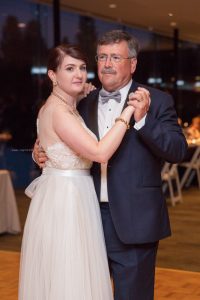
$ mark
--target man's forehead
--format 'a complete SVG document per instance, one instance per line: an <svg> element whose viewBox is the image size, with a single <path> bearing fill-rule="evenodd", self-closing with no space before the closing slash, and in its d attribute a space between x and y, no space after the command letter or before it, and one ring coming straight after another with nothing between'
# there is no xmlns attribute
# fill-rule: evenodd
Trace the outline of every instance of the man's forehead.
<svg viewBox="0 0 200 300"><path fill-rule="evenodd" d="M113 52L113 54L117 52L115 51L124 51L128 50L128 46L126 42L124 41L119 42L110 44L102 45L98 45L97 51L99 52L99 51L103 52L101 51L106 51Z"/></svg>

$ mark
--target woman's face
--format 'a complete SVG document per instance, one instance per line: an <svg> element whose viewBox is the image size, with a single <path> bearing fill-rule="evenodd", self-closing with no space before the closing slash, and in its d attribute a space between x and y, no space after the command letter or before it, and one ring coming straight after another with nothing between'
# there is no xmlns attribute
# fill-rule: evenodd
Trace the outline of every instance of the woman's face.
<svg viewBox="0 0 200 300"><path fill-rule="evenodd" d="M53 72L54 79L59 84L56 86L64 92L72 96L76 96L80 93L81 93L84 87L84 85L87 79L86 63L82 60L76 59L70 56L66 55L63 60L61 65L60 65L55 73Z"/></svg>

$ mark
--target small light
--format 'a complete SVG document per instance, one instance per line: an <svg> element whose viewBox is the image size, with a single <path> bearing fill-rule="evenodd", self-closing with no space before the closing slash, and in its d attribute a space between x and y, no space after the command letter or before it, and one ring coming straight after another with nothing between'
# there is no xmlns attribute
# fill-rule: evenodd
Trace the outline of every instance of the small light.
<svg viewBox="0 0 200 300"><path fill-rule="evenodd" d="M172 83L173 82L175 81L175 77L171 77L170 79Z"/></svg>
<svg viewBox="0 0 200 300"><path fill-rule="evenodd" d="M171 22L170 25L172 27L176 27L177 25L177 23L175 22Z"/></svg>
<svg viewBox="0 0 200 300"><path fill-rule="evenodd" d="M162 78L156 78L156 83L157 83L161 84L162 82Z"/></svg>
<svg viewBox="0 0 200 300"><path fill-rule="evenodd" d="M94 79L95 77L95 73L93 72L88 72L87 74L87 78L90 79Z"/></svg>
<svg viewBox="0 0 200 300"><path fill-rule="evenodd" d="M47 72L47 68L45 67L39 67L33 66L31 69L31 73L32 75L41 74L46 74Z"/></svg>
<svg viewBox="0 0 200 300"><path fill-rule="evenodd" d="M18 22L18 27L21 28L25 28L26 27L26 23L20 22L19 24Z"/></svg>
<svg viewBox="0 0 200 300"><path fill-rule="evenodd" d="M177 80L176 84L177 82L177 86L184 86L185 82L184 80Z"/></svg>
<svg viewBox="0 0 200 300"><path fill-rule="evenodd" d="M117 7L117 5L113 3L114 4L109 4L109 8L113 9Z"/></svg>
<svg viewBox="0 0 200 300"><path fill-rule="evenodd" d="M162 83L162 78L158 77L159 78L149 77L147 81L149 85L150 84L157 84L155 83L160 84Z"/></svg>
<svg viewBox="0 0 200 300"><path fill-rule="evenodd" d="M196 81L198 82L195 82L194 86L198 88L200 88L200 81Z"/></svg>
<svg viewBox="0 0 200 300"><path fill-rule="evenodd" d="M170 17L173 17L173 13L168 13L169 18Z"/></svg>
<svg viewBox="0 0 200 300"><path fill-rule="evenodd" d="M153 84L157 81L154 80L156 79L151 77L150 78L149 77L147 81L148 83L149 84Z"/></svg>

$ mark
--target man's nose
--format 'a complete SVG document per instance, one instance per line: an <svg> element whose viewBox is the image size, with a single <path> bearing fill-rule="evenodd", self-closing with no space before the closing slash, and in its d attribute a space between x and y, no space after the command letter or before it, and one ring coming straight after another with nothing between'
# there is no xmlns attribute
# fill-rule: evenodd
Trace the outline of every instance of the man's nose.
<svg viewBox="0 0 200 300"><path fill-rule="evenodd" d="M110 56L107 56L106 60L105 61L105 67L108 67L112 66L112 60Z"/></svg>

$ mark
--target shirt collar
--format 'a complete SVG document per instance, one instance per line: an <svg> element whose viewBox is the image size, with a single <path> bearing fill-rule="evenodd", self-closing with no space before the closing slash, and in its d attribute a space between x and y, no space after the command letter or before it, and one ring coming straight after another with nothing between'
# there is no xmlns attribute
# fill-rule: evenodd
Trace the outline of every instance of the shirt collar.
<svg viewBox="0 0 200 300"><path fill-rule="evenodd" d="M124 87L120 89L121 97L122 101L125 101L127 97L128 93L129 90L132 84L132 80L133 82L132 78L128 83L128 84L124 86Z"/></svg>
<svg viewBox="0 0 200 300"><path fill-rule="evenodd" d="M121 94L122 103L123 102L126 100L128 92L132 84L133 80L131 79L124 87L119 90ZM102 90L106 90L103 88L102 86Z"/></svg>

